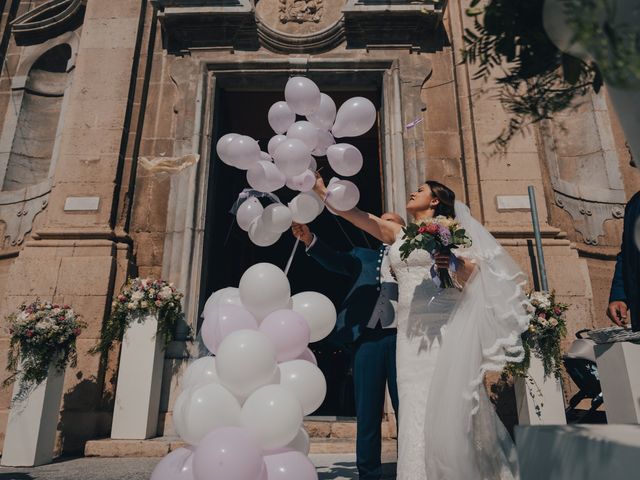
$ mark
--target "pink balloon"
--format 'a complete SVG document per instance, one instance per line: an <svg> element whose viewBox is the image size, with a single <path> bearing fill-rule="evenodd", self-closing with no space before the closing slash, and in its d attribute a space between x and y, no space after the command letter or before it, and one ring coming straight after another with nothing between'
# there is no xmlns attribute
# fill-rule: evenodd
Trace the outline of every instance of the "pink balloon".
<svg viewBox="0 0 640 480"><path fill-rule="evenodd" d="M162 459L156 466L152 473L150 480L194 480L193 471L193 461L195 448L189 446L185 448L180 448L171 452Z"/></svg>
<svg viewBox="0 0 640 480"><path fill-rule="evenodd" d="M289 360L295 359L305 351L310 339L310 328L303 316L292 310L284 309L275 311L264 318L259 328L260 331L270 338L276 348L278 362L283 362Z"/></svg>
<svg viewBox="0 0 640 480"><path fill-rule="evenodd" d="M301 453L296 451L292 451L265 456L264 461L266 465L269 480L317 480L318 476L315 467L307 457Z"/></svg>
<svg viewBox="0 0 640 480"><path fill-rule="evenodd" d="M317 360L313 352L308 348L306 348L304 352L296 358L298 359L307 361L312 363L317 366L318 364Z"/></svg>
<svg viewBox="0 0 640 480"><path fill-rule="evenodd" d="M211 480L215 479L234 480L266 480L265 474L266 468L262 455L262 451L253 435L243 428L239 427L223 427L215 430L206 436L200 443L195 451L193 463L195 480Z"/></svg>
<svg viewBox="0 0 640 480"><path fill-rule="evenodd" d="M201 331L204 344L212 353L216 354L220 344L229 334L238 330L248 329L253 330L258 330L258 324L254 316L242 307L234 305L220 305L217 312L206 316L203 323Z"/></svg>

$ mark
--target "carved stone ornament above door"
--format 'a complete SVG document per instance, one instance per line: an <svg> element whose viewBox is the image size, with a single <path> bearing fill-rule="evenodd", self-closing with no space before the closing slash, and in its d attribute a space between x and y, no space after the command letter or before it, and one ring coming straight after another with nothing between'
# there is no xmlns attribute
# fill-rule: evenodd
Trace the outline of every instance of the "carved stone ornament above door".
<svg viewBox="0 0 640 480"><path fill-rule="evenodd" d="M12 32L18 45L32 45L48 40L68 31L76 30L83 22L86 0L51 0L32 9L14 20L11 24Z"/></svg>

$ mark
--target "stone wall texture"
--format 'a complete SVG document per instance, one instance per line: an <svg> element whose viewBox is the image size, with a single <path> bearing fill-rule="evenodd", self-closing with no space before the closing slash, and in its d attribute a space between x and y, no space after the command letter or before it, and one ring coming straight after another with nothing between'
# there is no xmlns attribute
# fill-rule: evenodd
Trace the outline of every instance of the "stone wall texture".
<svg viewBox="0 0 640 480"><path fill-rule="evenodd" d="M252 2L243 0L223 30L217 22L226 22L225 13L203 5L189 17L186 1L88 0L83 13L70 15L67 25L52 27L48 38L34 38L32 44L13 34L10 24L47 1L1 1L0 31L6 40L0 84L0 154L11 158L11 131L50 120L51 114L22 123L24 103L19 78L28 73L39 45L61 39L72 44L72 59L66 76L70 79L61 102L49 173L38 169L38 189L0 190L0 319L24 302L38 297L72 305L90 325L78 343L79 365L67 372L59 429L58 451L82 452L86 440L108 436L118 363L118 348L105 358L86 353L98 338L113 297L128 275L164 277L185 290L186 323L196 325L209 162L217 116L215 88L225 82L246 82L247 88L277 90L289 74L340 75L355 92L373 78L384 96L383 157L388 205L402 209L401 198L425 178L437 179L451 186L503 243L533 281L531 243L533 237L529 210L499 208L499 198L526 195L529 184L535 187L550 285L561 301L570 303L568 343L576 330L609 325L604 313L623 222L614 210L640 188L640 173L631 167L625 141L605 93L584 100L576 112L533 127L498 154L490 143L510 119L493 94L494 84L473 80L473 67L460 62L463 29L472 25L464 15L465 2L450 2L445 11L416 17L406 5L402 22L418 37L396 39L391 31L363 46L350 44L348 29L360 24L358 38L383 19L381 12L344 2L362 13L342 26L342 16L327 11L317 24L278 26L279 1L260 0L260 14L266 21L256 23ZM179 337L167 350L160 433L172 434L170 411L180 387L178 377L192 346ZM64 211L68 197L99 197L98 210ZM8 413L11 391L0 389L0 446ZM4 328L0 332L0 371L4 371L8 338ZM0 161L0 180L9 167ZM410 130L405 124L421 120Z"/></svg>

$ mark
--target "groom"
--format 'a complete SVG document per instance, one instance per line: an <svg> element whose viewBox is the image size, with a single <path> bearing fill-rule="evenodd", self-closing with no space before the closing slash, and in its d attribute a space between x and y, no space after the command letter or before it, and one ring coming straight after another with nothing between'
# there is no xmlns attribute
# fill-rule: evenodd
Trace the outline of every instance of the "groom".
<svg viewBox="0 0 640 480"><path fill-rule="evenodd" d="M354 384L357 420L357 430L356 447L359 478L363 480L379 480L382 474L381 459L381 426L385 395L385 386L387 382L394 411L398 414L398 401L395 358L396 348L396 331L395 308L397 302L398 286L392 274L387 256L388 246L382 245L378 250L356 247L348 252L337 252L323 242L304 225L294 224L292 229L294 236L305 244L307 253L327 270L350 277L352 285L338 315L336 326L331 338L340 344L352 346L354 355ZM394 213L385 213L381 219L404 225L402 217Z"/></svg>

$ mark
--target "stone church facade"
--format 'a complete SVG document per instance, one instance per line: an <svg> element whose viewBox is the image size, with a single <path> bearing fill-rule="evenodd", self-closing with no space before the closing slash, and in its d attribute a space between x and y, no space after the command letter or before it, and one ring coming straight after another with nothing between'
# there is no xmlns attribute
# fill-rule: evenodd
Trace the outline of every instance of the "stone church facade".
<svg viewBox="0 0 640 480"><path fill-rule="evenodd" d="M61 448L69 452L81 451L87 440L108 436L118 367L118 349L105 358L84 353L96 342L113 297L129 275L163 277L184 292L185 323L167 350L159 434L172 434L171 407L179 390L178 373L193 350L186 327L197 328L199 307L206 294L202 272L206 250L206 224L211 203L215 145L221 126L220 91L281 91L289 75L308 75L325 88L350 92L370 91L379 98L378 145L382 202L385 209L403 212L407 194L427 177L449 184L484 224L500 239L535 282L531 219L526 197L529 184L536 190L549 283L561 300L571 304L569 337L579 329L608 325L604 314L615 257L620 243L624 203L640 186L640 174L629 165L629 152L605 93L584 98L574 111L529 129L525 135L516 137L505 153L495 153L490 143L509 120L489 85L473 79L473 68L461 63L462 34L470 24L464 13L467 1L281 0L0 0L0 56L3 66L0 81L0 317L4 318L21 303L38 297L72 305L90 325L78 342L79 366L67 371L59 426ZM0 433L6 428L11 390L0 390ZM0 331L0 371L5 362L8 335ZM247 113L265 117L266 110Z"/></svg>

